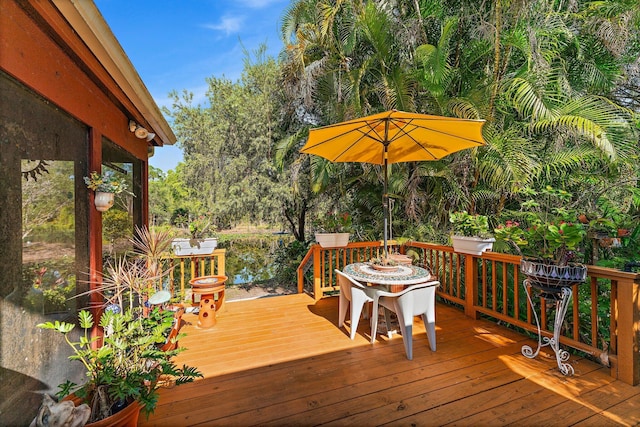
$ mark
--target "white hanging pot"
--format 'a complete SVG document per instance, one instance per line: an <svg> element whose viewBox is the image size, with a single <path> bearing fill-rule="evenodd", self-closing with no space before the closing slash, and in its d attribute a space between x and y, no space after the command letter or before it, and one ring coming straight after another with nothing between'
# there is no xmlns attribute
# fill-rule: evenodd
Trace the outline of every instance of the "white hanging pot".
<svg viewBox="0 0 640 427"><path fill-rule="evenodd" d="M94 200L96 208L98 211L102 212L106 211L113 206L114 202L114 193L103 192L97 191L95 194Z"/></svg>

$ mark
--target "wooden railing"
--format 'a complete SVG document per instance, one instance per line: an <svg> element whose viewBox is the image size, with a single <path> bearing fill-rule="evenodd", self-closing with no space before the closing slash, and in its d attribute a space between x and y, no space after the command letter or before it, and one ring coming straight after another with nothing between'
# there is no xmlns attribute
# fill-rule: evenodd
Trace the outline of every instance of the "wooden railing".
<svg viewBox="0 0 640 427"><path fill-rule="evenodd" d="M640 274L622 272L604 267L588 266L588 279L585 284L573 286L573 298L562 328L560 342L565 345L588 354L610 368L612 376L633 385L640 384ZM455 253L451 247L426 243L412 242L399 248L402 253L417 254L419 264L431 270L441 283L438 294L442 300L460 307L467 316L474 318L487 317L533 333L537 333L533 311L528 303L526 291L522 281L526 278L519 271L520 256L486 252L481 256L466 255ZM315 245L310 250L298 270L298 287L300 292L311 291L317 300L338 290L333 268L339 269L352 262L364 261L379 254L381 250L380 242L350 243L348 247L327 249ZM540 314L541 331L545 336L552 337L553 310L548 310L550 304L543 298L533 298L536 311ZM374 252L361 256L357 251L365 248ZM305 289L305 283L313 285Z"/></svg>
<svg viewBox="0 0 640 427"><path fill-rule="evenodd" d="M189 282L192 278L210 275L225 275L225 263L226 249L218 249L214 250L212 254L206 255L184 256L173 256L166 260L167 264L165 268L170 271L169 276L169 290L173 297L177 297L184 299L187 295L187 290L190 290Z"/></svg>
<svg viewBox="0 0 640 427"><path fill-rule="evenodd" d="M383 242L378 241L373 242L350 242L346 247L330 248L324 248L317 244L313 244L297 269L298 283L298 292L307 292L313 295L316 300L339 290L334 272L335 268L341 270L347 264L366 261L379 256L384 252ZM396 241L388 241L388 250L399 249Z"/></svg>

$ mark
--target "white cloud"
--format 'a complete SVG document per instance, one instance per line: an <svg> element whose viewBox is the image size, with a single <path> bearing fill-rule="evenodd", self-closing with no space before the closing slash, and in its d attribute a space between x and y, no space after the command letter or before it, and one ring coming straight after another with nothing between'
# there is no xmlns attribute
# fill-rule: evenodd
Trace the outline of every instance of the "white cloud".
<svg viewBox="0 0 640 427"><path fill-rule="evenodd" d="M212 30L225 32L227 36L228 35L233 33L237 33L241 30L244 20L244 16L223 16L218 24L205 24L204 27Z"/></svg>

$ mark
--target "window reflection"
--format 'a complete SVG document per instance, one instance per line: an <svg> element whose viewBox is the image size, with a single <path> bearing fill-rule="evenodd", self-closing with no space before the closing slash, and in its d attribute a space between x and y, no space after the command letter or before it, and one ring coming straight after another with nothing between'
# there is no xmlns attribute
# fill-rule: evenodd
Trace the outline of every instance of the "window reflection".
<svg viewBox="0 0 640 427"><path fill-rule="evenodd" d="M20 299L23 307L33 311L49 315L65 315L75 310L76 302L73 297L76 293L75 226L74 163L70 161L30 160L21 160L22 179L22 285L16 289L21 295L13 295L14 299Z"/></svg>
<svg viewBox="0 0 640 427"><path fill-rule="evenodd" d="M115 199L113 207L102 213L103 259L121 256L128 252L132 251L133 247L131 241L133 234L134 227L133 220L134 217L133 212L134 207L133 198L133 165L130 163L110 163L102 165L103 170L111 170L116 174L124 177L127 185L127 191L115 195Z"/></svg>

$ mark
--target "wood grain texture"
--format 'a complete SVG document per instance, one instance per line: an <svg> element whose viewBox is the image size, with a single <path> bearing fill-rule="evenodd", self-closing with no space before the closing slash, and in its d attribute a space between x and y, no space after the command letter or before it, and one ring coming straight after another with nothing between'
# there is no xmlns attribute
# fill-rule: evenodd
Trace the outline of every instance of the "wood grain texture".
<svg viewBox="0 0 640 427"><path fill-rule="evenodd" d="M570 425L631 425L637 422L640 387L633 387L610 378L608 369L577 356L569 359L577 374L566 378L559 373L554 358L545 352L531 361L520 354L522 344L535 344L523 335L484 320L473 320L464 316L461 310L442 304L437 304L437 352L430 352L424 328L419 318L414 321L414 361L406 360L401 336L379 335L374 345L370 345L368 321L361 320L355 340L349 340L349 322L344 330L337 327L338 298L326 298L316 301L305 293L260 299L228 302L215 327L207 330L196 329L196 315L185 315L187 336L179 341L187 350L178 356L177 362L197 366L206 377L193 383L163 390L156 411L147 419L141 416L139 426L221 425L228 426L385 425Z"/></svg>

